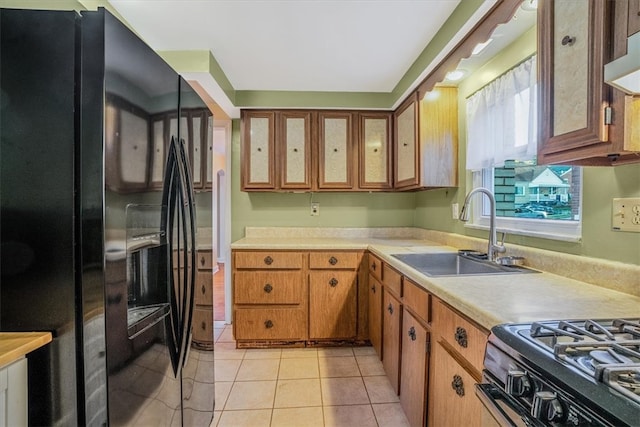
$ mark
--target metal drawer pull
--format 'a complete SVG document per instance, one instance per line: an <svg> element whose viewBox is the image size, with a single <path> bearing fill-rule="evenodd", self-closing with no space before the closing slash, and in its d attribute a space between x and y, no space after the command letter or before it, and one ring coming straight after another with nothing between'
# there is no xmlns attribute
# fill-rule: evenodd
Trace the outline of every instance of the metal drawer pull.
<svg viewBox="0 0 640 427"><path fill-rule="evenodd" d="M454 390L455 390L457 395L461 397L463 397L465 394L463 381L461 377L461 376L457 375L457 374L453 376L453 379L451 385Z"/></svg>
<svg viewBox="0 0 640 427"><path fill-rule="evenodd" d="M393 315L393 306L390 302L387 308L387 309L391 315L392 313Z"/></svg>
<svg viewBox="0 0 640 427"><path fill-rule="evenodd" d="M415 327L411 326L408 332L408 336L410 337L412 341L415 341L417 339Z"/></svg>
<svg viewBox="0 0 640 427"><path fill-rule="evenodd" d="M206 330L206 323L203 321L201 324L201 326L202 330Z"/></svg>
<svg viewBox="0 0 640 427"><path fill-rule="evenodd" d="M564 46L568 45L571 46L575 43L576 39L577 38L567 35L562 38L561 43Z"/></svg>
<svg viewBox="0 0 640 427"><path fill-rule="evenodd" d="M205 294L206 293L206 289L205 285L202 285L201 292L202 290L202 294Z"/></svg>
<svg viewBox="0 0 640 427"><path fill-rule="evenodd" d="M376 263L374 263L376 262L372 263L371 268L374 272L376 269Z"/></svg>
<svg viewBox="0 0 640 427"><path fill-rule="evenodd" d="M334 278L332 278L329 282L330 286L332 287L336 287L338 284L338 280Z"/></svg>
<svg viewBox="0 0 640 427"><path fill-rule="evenodd" d="M269 329L273 327L274 325L272 321L270 320L268 320L264 322L265 328Z"/></svg>
<svg viewBox="0 0 640 427"><path fill-rule="evenodd" d="M455 340L461 347L466 348L467 348L468 343L467 336L467 332L464 328L460 327L457 327L454 336Z"/></svg>
<svg viewBox="0 0 640 427"><path fill-rule="evenodd" d="M203 267L205 264L205 260L204 255L202 258L201 256L200 262Z"/></svg>
<svg viewBox="0 0 640 427"><path fill-rule="evenodd" d="M268 283L266 284L265 285L263 289L266 293L270 293L273 289L272 285Z"/></svg>
<svg viewBox="0 0 640 427"><path fill-rule="evenodd" d="M335 257L332 256L329 260L329 263L332 265L336 265L338 261Z"/></svg>
<svg viewBox="0 0 640 427"><path fill-rule="evenodd" d="M371 290L374 292L372 293L376 293L376 286L375 285L371 287Z"/></svg>
<svg viewBox="0 0 640 427"><path fill-rule="evenodd" d="M269 256L268 256L264 258L264 263L268 265L271 265L273 262L273 258L272 258Z"/></svg>

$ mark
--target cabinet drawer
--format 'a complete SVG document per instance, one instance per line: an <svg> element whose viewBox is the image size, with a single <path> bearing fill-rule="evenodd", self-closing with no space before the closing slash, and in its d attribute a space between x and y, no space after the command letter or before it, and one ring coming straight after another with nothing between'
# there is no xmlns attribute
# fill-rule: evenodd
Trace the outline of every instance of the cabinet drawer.
<svg viewBox="0 0 640 427"><path fill-rule="evenodd" d="M433 314L433 323L434 327L448 343L480 372L482 371L484 355L488 334L446 306L440 300L434 301Z"/></svg>
<svg viewBox="0 0 640 427"><path fill-rule="evenodd" d="M277 340L281 339L292 340L300 340L306 338L306 314L305 310L297 308L289 309L235 309L235 340Z"/></svg>
<svg viewBox="0 0 640 427"><path fill-rule="evenodd" d="M303 265L303 254L296 252L278 252L266 251L264 252L236 252L234 257L235 263L235 268L240 269L301 269Z"/></svg>
<svg viewBox="0 0 640 427"><path fill-rule="evenodd" d="M359 263L360 253L354 252L311 252L309 255L309 269L358 269Z"/></svg>
<svg viewBox="0 0 640 427"><path fill-rule="evenodd" d="M212 269L213 265L213 255L212 251L198 251L196 260L198 269L208 270Z"/></svg>
<svg viewBox="0 0 640 427"><path fill-rule="evenodd" d="M203 344L212 344L214 332L213 327L213 308L205 309L196 308L193 313L192 333L194 341Z"/></svg>
<svg viewBox="0 0 640 427"><path fill-rule="evenodd" d="M387 265L388 264L383 264L382 281L383 285L389 290L393 292L397 297L402 297L402 275L392 268Z"/></svg>
<svg viewBox="0 0 640 427"><path fill-rule="evenodd" d="M210 306L213 305L213 273L206 271L196 271L195 298L195 303L198 305L206 305Z"/></svg>
<svg viewBox="0 0 640 427"><path fill-rule="evenodd" d="M383 265L381 260L375 256L371 254L369 254L369 270L372 276L373 276L380 281L382 281L382 273Z"/></svg>
<svg viewBox="0 0 640 427"><path fill-rule="evenodd" d="M302 272L276 271L271 272L238 272L234 273L235 304L301 304L304 300L306 285Z"/></svg>
<svg viewBox="0 0 640 427"><path fill-rule="evenodd" d="M429 302L430 297L428 293L418 285L405 277L403 288L403 304L410 309L424 322L429 323L430 321L430 306Z"/></svg>

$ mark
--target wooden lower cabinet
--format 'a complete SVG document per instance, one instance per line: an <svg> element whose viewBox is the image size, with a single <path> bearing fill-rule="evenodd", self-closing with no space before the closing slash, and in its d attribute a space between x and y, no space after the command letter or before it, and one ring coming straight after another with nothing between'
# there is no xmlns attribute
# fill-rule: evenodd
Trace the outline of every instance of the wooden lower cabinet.
<svg viewBox="0 0 640 427"><path fill-rule="evenodd" d="M477 381L454 359L442 345L439 343L434 345L433 359L429 403L429 426L448 427L454 427L463 426L472 427L481 425L482 404L475 394L475 385Z"/></svg>
<svg viewBox="0 0 640 427"><path fill-rule="evenodd" d="M398 298L391 293L385 287L383 291L383 327L382 340L383 366L386 374L397 395L400 391L400 362L401 340L402 314L402 306Z"/></svg>
<svg viewBox="0 0 640 427"><path fill-rule="evenodd" d="M378 356L382 359L382 300L383 288L376 278L370 274L369 276L368 289L368 321L369 339Z"/></svg>
<svg viewBox="0 0 640 427"><path fill-rule="evenodd" d="M304 340L307 334L306 327L306 311L299 308L259 308L257 309L237 309L235 312L235 335L237 340L242 340L246 339L253 340Z"/></svg>
<svg viewBox="0 0 640 427"><path fill-rule="evenodd" d="M406 309L403 312L401 371L400 380L400 402L411 427L420 427L425 426L428 367L428 358L427 347L429 340L429 330Z"/></svg>
<svg viewBox="0 0 640 427"><path fill-rule="evenodd" d="M233 267L234 335L238 347L298 346L315 345L332 340L362 342L367 338L366 282L367 280L364 251L283 251L269 250L251 251L233 250Z"/></svg>
<svg viewBox="0 0 640 427"><path fill-rule="evenodd" d="M209 350L213 349L214 336L213 313L213 252L210 250L199 250L196 257L197 261L196 280L194 292L194 296L195 308L193 314L192 332L193 344L197 348L205 350Z"/></svg>
<svg viewBox="0 0 640 427"><path fill-rule="evenodd" d="M354 339L356 335L357 297L357 271L312 271L309 276L309 339Z"/></svg>

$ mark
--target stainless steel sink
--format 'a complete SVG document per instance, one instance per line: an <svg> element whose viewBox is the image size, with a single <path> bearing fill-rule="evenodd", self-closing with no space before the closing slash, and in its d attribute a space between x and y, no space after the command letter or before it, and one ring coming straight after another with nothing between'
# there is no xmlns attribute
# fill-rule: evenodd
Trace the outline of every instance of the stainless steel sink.
<svg viewBox="0 0 640 427"><path fill-rule="evenodd" d="M477 259L464 255L460 255L456 253L414 253L410 254L397 254L391 255L411 267L426 275L435 277L448 276L477 275L494 275L530 273L534 273L538 271L519 266L511 265L501 265L485 260Z"/></svg>

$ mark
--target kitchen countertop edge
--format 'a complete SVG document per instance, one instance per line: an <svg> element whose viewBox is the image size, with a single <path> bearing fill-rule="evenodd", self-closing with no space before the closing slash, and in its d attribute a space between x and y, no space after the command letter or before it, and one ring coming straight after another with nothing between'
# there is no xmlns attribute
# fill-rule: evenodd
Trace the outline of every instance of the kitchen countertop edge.
<svg viewBox="0 0 640 427"><path fill-rule="evenodd" d="M0 367L5 366L23 357L27 354L53 341L51 332L0 332Z"/></svg>

